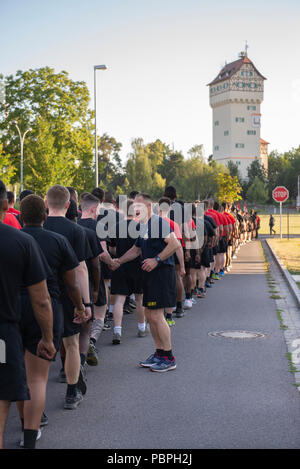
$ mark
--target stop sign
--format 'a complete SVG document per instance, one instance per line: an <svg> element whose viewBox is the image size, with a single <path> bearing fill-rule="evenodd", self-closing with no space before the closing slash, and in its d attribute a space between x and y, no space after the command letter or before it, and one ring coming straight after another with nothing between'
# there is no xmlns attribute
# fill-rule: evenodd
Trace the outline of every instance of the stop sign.
<svg viewBox="0 0 300 469"><path fill-rule="evenodd" d="M275 201L279 203L280 202L285 202L289 197L289 192L287 188L283 186L277 186L272 192L272 196Z"/></svg>

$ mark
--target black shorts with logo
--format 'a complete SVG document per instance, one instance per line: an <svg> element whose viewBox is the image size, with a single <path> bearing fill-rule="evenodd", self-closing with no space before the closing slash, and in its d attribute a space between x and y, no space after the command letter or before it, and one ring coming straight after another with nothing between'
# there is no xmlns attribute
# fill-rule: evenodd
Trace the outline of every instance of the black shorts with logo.
<svg viewBox="0 0 300 469"><path fill-rule="evenodd" d="M204 266L206 268L210 267L210 261L211 263L210 256L210 252L211 250L207 247L209 246L205 246L205 247L202 253L201 254L201 266Z"/></svg>
<svg viewBox="0 0 300 469"><path fill-rule="evenodd" d="M30 400L30 396L28 386L27 386L23 347L21 335L18 324L12 323L0 323L0 400L11 401L21 401Z"/></svg>
<svg viewBox="0 0 300 469"><path fill-rule="evenodd" d="M200 269L201 267L201 258L202 254L200 254L200 262L196 262L196 255L197 251L194 249L193 249L190 251L191 255L190 268L196 269Z"/></svg>
<svg viewBox="0 0 300 469"><path fill-rule="evenodd" d="M219 252L219 244L218 244L212 248L212 251L214 256L218 254Z"/></svg>
<svg viewBox="0 0 300 469"><path fill-rule="evenodd" d="M19 306L21 315L20 328L24 348L34 355L37 355L37 347L42 337L41 330L35 318L30 299L28 295L22 295L20 301ZM62 306L59 300L52 298L51 299L53 314L53 343L57 352L60 346L64 329L64 316Z"/></svg>
<svg viewBox="0 0 300 469"><path fill-rule="evenodd" d="M108 265L101 261L101 272L104 280L108 280L112 278L112 271L108 266Z"/></svg>
<svg viewBox="0 0 300 469"><path fill-rule="evenodd" d="M177 283L174 265L161 264L152 271L148 272L143 271L143 294L144 292L143 301L143 306L153 310L172 307L176 307L177 295Z"/></svg>

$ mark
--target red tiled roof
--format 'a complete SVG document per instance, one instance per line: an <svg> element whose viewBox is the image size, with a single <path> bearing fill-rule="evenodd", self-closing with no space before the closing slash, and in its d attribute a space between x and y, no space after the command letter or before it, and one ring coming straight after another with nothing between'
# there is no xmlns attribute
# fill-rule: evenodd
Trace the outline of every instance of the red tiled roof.
<svg viewBox="0 0 300 469"><path fill-rule="evenodd" d="M268 144L270 143L266 141L261 138L260 139L260 143L263 144Z"/></svg>
<svg viewBox="0 0 300 469"><path fill-rule="evenodd" d="M247 63L252 65L260 77L265 80L266 78L260 74L260 73L256 68L252 62L248 57L244 56L239 59L224 66L218 75L213 81L208 84L208 86L211 85L218 83L227 79L234 75L241 67L244 63Z"/></svg>

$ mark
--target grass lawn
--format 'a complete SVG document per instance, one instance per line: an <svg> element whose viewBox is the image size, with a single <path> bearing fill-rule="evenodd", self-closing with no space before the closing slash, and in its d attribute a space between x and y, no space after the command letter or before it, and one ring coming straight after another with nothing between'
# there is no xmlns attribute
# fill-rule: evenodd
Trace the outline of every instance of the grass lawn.
<svg viewBox="0 0 300 469"><path fill-rule="evenodd" d="M300 234L300 214L291 214L289 217L289 234ZM259 231L260 234L270 234L269 223L269 215L260 215L261 221L261 227ZM276 230L276 234L280 234L280 215L278 214L273 215L275 220L275 224L273 228ZM282 234L287 235L287 215L284 213L282 216Z"/></svg>
<svg viewBox="0 0 300 469"><path fill-rule="evenodd" d="M300 238L294 238L289 240L285 239L279 240L281 239L270 239L268 240L270 244L280 258L291 274L300 274Z"/></svg>

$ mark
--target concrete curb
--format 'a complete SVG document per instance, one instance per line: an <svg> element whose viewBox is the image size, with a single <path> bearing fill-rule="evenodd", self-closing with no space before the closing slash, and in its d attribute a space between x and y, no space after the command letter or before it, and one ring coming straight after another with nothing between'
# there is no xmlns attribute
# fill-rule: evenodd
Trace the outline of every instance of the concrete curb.
<svg viewBox="0 0 300 469"><path fill-rule="evenodd" d="M300 291L297 285L292 276L286 268L279 257L269 243L267 239L265 241L272 255L282 274L287 282L289 288L295 300L298 307L300 308Z"/></svg>

